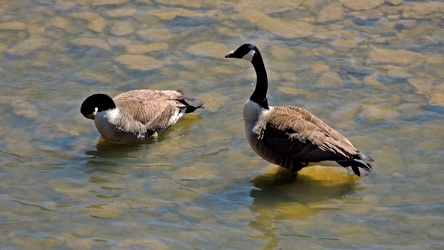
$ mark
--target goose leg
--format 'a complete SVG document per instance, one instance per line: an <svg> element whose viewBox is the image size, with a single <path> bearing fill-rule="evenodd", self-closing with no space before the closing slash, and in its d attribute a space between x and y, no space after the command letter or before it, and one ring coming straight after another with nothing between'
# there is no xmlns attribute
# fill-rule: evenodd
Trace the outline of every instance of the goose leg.
<svg viewBox="0 0 444 250"><path fill-rule="evenodd" d="M293 164L293 165L290 169L290 170L292 174L292 178L295 179L296 179L299 169L300 170L308 165L308 162L302 162L304 163L299 162L295 162L295 164Z"/></svg>

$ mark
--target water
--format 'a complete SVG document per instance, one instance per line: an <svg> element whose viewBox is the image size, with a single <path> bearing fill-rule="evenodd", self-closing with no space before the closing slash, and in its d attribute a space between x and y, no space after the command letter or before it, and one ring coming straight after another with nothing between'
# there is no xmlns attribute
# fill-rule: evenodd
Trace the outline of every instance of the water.
<svg viewBox="0 0 444 250"><path fill-rule="evenodd" d="M439 249L444 247L442 182L444 91L443 20L444 6L443 2L390 0L356 1L191 1L111 0L66 2L41 0L37 1L0 1L0 109L2 113L0 155L0 249L11 249L292 249L296 248ZM225 59L224 55L245 42L255 43L262 52L270 78L269 101L271 105L293 104L305 107L348 137L357 148L375 159L374 173L363 179L349 175L340 168L316 166L302 170L295 182L290 179L287 172L262 160L249 148L243 132L242 107L252 90L255 75L251 65L246 61ZM163 89L179 89L206 102L206 109L195 114L188 115L160 138L159 142L128 146L112 145L101 139L93 124L79 113L80 104L90 94L102 92L113 96L123 91L140 88Z"/></svg>

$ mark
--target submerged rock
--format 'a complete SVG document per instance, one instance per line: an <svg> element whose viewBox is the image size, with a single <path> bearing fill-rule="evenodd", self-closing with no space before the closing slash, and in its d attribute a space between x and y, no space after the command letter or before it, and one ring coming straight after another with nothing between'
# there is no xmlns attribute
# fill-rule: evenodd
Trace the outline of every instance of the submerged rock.
<svg viewBox="0 0 444 250"><path fill-rule="evenodd" d="M71 40L71 43L77 46L84 47L98 48L103 50L110 51L111 49L107 42L105 40L98 38L78 38Z"/></svg>
<svg viewBox="0 0 444 250"><path fill-rule="evenodd" d="M440 82L437 78L432 77L428 75L424 75L420 74L416 78L412 78L408 80L409 84L413 86L417 89L417 93L426 96L430 105L444 106L444 82Z"/></svg>
<svg viewBox="0 0 444 250"><path fill-rule="evenodd" d="M178 8L167 8L165 9L156 9L149 12L149 14L157 17L162 20L164 20L169 21L174 19L185 10Z"/></svg>
<svg viewBox="0 0 444 250"><path fill-rule="evenodd" d="M123 37L116 37L112 36L107 39L108 44L112 47L125 47L131 44L132 42L131 40Z"/></svg>
<svg viewBox="0 0 444 250"><path fill-rule="evenodd" d="M6 51L8 47L6 47L8 46L4 44L0 44L0 52L2 52ZM0 68L0 73L3 73L4 71L4 70L1 66Z"/></svg>
<svg viewBox="0 0 444 250"><path fill-rule="evenodd" d="M99 73L95 71L91 70L84 70L76 73L72 76L73 80L89 84L93 84L97 82L108 84L112 84L113 80L109 75Z"/></svg>
<svg viewBox="0 0 444 250"><path fill-rule="evenodd" d="M327 65L321 62L316 62L318 63L314 63L309 67L311 67L311 71L316 73L321 72L326 72L330 71L330 67Z"/></svg>
<svg viewBox="0 0 444 250"><path fill-rule="evenodd" d="M400 114L399 113L399 112L389 107L381 105L369 104L364 104L362 105L361 106L362 110L360 113L360 115L366 118L374 120L393 120L397 119Z"/></svg>
<svg viewBox="0 0 444 250"><path fill-rule="evenodd" d="M317 15L316 20L316 22L321 23L333 22L343 20L344 18L344 11L341 5L336 3L329 5L321 9Z"/></svg>
<svg viewBox="0 0 444 250"><path fill-rule="evenodd" d="M65 31L66 32L68 32L69 29L72 25L70 21L70 19L56 16L56 17L51 18L47 23L46 25L49 27L53 27L61 29Z"/></svg>
<svg viewBox="0 0 444 250"><path fill-rule="evenodd" d="M93 6L97 6L114 5L122 5L130 1L128 0L94 0L92 3Z"/></svg>
<svg viewBox="0 0 444 250"><path fill-rule="evenodd" d="M442 69L442 68L444 65L444 55L426 55L426 63L430 65L431 66L435 67L439 67ZM437 70L436 72L440 77L444 78L444 72L443 70Z"/></svg>
<svg viewBox="0 0 444 250"><path fill-rule="evenodd" d="M417 24L417 21L415 20L399 20L395 25L394 27L399 30L410 29L414 28Z"/></svg>
<svg viewBox="0 0 444 250"><path fill-rule="evenodd" d="M146 40L153 41L163 41L170 40L173 36L173 35L169 30L165 28L166 29L143 29L137 30L136 34L141 38Z"/></svg>
<svg viewBox="0 0 444 250"><path fill-rule="evenodd" d="M117 9L109 10L104 13L104 16L107 17L117 18L118 17L130 17L137 13L137 10L133 8L119 8Z"/></svg>
<svg viewBox="0 0 444 250"><path fill-rule="evenodd" d="M357 36L356 37L349 39L339 39L329 42L330 45L337 49L343 48L346 49L352 49L358 47L358 45L359 45L365 42L365 39L361 37Z"/></svg>
<svg viewBox="0 0 444 250"><path fill-rule="evenodd" d="M129 238L131 239L126 239L115 244L110 247L111 250L126 249L142 249L161 250L166 250L170 249L169 247L162 243L158 241L150 239L142 238Z"/></svg>
<svg viewBox="0 0 444 250"><path fill-rule="evenodd" d="M168 48L168 44L166 43L153 43L149 44L131 44L127 46L126 51L129 54L140 54L147 53L155 51L167 50Z"/></svg>
<svg viewBox="0 0 444 250"><path fill-rule="evenodd" d="M12 21L8 22L0 23L0 30L5 30L18 31L25 30L26 28L26 23L17 21Z"/></svg>
<svg viewBox="0 0 444 250"><path fill-rule="evenodd" d="M369 0L365 1L349 0L339 0L341 4L350 9L357 11L368 10L377 8L384 4L385 0Z"/></svg>
<svg viewBox="0 0 444 250"><path fill-rule="evenodd" d="M51 41L50 39L38 37L32 37L28 39L20 42L15 45L8 50L7 49L7 53L19 56L23 56L28 54L36 50L50 45Z"/></svg>
<svg viewBox="0 0 444 250"><path fill-rule="evenodd" d="M86 20L90 22L91 22L96 19L101 17L100 15L95 12L91 11L83 11L81 12L74 12L69 14L70 17L77 19Z"/></svg>
<svg viewBox="0 0 444 250"><path fill-rule="evenodd" d="M352 20L355 24L360 25L370 25L378 21L382 18L384 14L381 11L377 10L370 10L368 11L362 11L352 12L353 16Z"/></svg>
<svg viewBox="0 0 444 250"><path fill-rule="evenodd" d="M284 21L277 18L266 17L258 20L257 24L260 28L273 34L287 39L299 38L311 36L316 30L316 26L310 24L305 22L297 21Z"/></svg>
<svg viewBox="0 0 444 250"><path fill-rule="evenodd" d="M384 49L373 47L367 58L367 62L371 64L391 64L401 66L406 66L415 63L424 61L424 57L419 53L413 52L406 50L398 50Z"/></svg>
<svg viewBox="0 0 444 250"><path fill-rule="evenodd" d="M444 106L444 93L432 93L430 96L430 104L433 105L440 106Z"/></svg>
<svg viewBox="0 0 444 250"><path fill-rule="evenodd" d="M244 0L243 3L253 5L254 3L255 8L258 9L264 10L264 12L268 14L277 13L281 13L294 10L299 7L302 3L304 1L300 0L289 0L267 1L260 1L248 0ZM305 4L307 4L307 1L305 1Z"/></svg>
<svg viewBox="0 0 444 250"><path fill-rule="evenodd" d="M26 101L22 100L17 100L12 103L12 106L15 114L29 118L35 118L39 116L40 114L39 109L34 105Z"/></svg>
<svg viewBox="0 0 444 250"><path fill-rule="evenodd" d="M106 22L104 18L103 18L100 17L95 19L88 24L87 28L94 31L98 33L102 32L103 30L106 26Z"/></svg>
<svg viewBox="0 0 444 250"><path fill-rule="evenodd" d="M212 42L203 42L196 44L188 48L186 52L195 55L199 56L203 56L219 58L223 58L224 53L225 53L229 50L228 46L225 45L220 43Z"/></svg>
<svg viewBox="0 0 444 250"><path fill-rule="evenodd" d="M130 34L134 32L134 29L130 21L116 21L113 26L111 30L111 33L116 36L125 36Z"/></svg>
<svg viewBox="0 0 444 250"><path fill-rule="evenodd" d="M444 12L444 3L440 2L414 2L411 4L403 10L402 15L403 18L412 19L422 19L431 18L434 14L443 16Z"/></svg>
<svg viewBox="0 0 444 250"><path fill-rule="evenodd" d="M159 4L166 5L171 5L184 7L189 8L199 8L204 7L202 6L208 2L204 0L196 0L192 1L186 0L178 0L174 1L166 0L157 0L155 1Z"/></svg>
<svg viewBox="0 0 444 250"><path fill-rule="evenodd" d="M397 6L403 3L403 0L387 0L385 1L388 5Z"/></svg>
<svg viewBox="0 0 444 250"><path fill-rule="evenodd" d="M343 87L344 85L344 83L342 79L339 75L339 74L333 71L328 71L330 72L325 72L319 77L317 81L317 85L323 86L336 87Z"/></svg>
<svg viewBox="0 0 444 250"><path fill-rule="evenodd" d="M147 71L159 68L163 66L162 62L152 57L141 55L132 55L126 54L116 57L114 60L128 69L133 70Z"/></svg>
<svg viewBox="0 0 444 250"><path fill-rule="evenodd" d="M413 75L401 69L395 68L394 68L387 71L387 76L394 79L400 79L402 80L407 79L413 77Z"/></svg>

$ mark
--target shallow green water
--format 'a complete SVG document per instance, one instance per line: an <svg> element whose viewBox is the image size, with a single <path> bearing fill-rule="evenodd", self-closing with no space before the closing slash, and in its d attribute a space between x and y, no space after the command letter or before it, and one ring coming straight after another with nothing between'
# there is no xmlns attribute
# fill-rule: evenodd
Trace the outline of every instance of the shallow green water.
<svg viewBox="0 0 444 250"><path fill-rule="evenodd" d="M444 212L442 160L444 156L444 58L443 3L430 1L375 0L369 1L185 1L117 0L65 2L40 0L36 1L0 1L0 109L2 116L0 123L0 249L296 249L354 248L377 249L439 249L444 247ZM245 42L253 42L261 49L270 78L269 101L271 105L293 104L305 107L348 137L356 147L376 160L373 173L363 180L350 175L340 168L315 166L302 171L295 182L291 181L287 173L264 161L252 152L245 140L242 117L243 104L252 91L255 75L251 65L245 61L224 59L224 55ZM101 140L94 124L79 113L80 104L88 95L99 92L115 95L120 92L138 88L179 89L206 102L206 110L187 116L161 137L159 142L128 146L113 145Z"/></svg>

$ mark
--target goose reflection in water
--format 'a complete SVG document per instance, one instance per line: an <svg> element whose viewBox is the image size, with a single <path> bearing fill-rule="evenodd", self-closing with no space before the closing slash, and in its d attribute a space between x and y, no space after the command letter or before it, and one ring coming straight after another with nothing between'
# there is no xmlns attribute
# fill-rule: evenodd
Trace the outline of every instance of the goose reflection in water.
<svg viewBox="0 0 444 250"><path fill-rule="evenodd" d="M357 188L358 177L333 168L319 167L313 167L305 168L299 172L297 180L295 180L288 174L288 170L277 168L267 173L261 175L255 178L251 181L256 188L250 191L250 195L254 202L249 209L257 214L256 219L250 222L250 226L262 232L258 237L268 240L268 245L266 249L274 249L279 241L277 236L278 232L277 228L286 221L304 221L319 213L323 210L329 210L340 209L340 205L338 201L349 195L353 194ZM309 238L316 238L316 236L296 234L290 236Z"/></svg>

